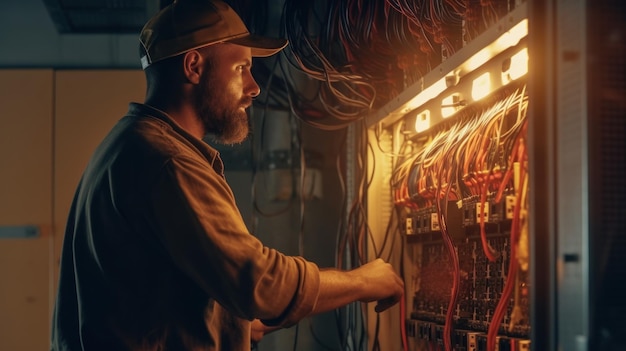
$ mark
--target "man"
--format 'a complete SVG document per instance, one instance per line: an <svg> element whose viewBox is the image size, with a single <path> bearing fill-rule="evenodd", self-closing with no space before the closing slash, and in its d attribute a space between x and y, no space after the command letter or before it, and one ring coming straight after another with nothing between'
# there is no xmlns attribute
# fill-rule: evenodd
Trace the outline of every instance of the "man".
<svg viewBox="0 0 626 351"><path fill-rule="evenodd" d="M179 0L164 9L146 24L140 35L142 54L141 61L147 78L147 94L144 104L131 103L127 115L121 119L95 151L78 185L69 216L63 247L59 288L53 319L52 350L65 351L72 350L250 350L251 321L259 320L272 328L288 327L307 316L331 310L354 301L377 302L377 311L382 311L397 303L403 293L403 283L389 264L376 260L351 271L323 270L301 257L287 256L265 246L247 230L223 173L223 165L217 151L201 140L207 134L224 143L238 143L248 135L247 108L260 91L250 72L252 57L273 55L287 45L285 40L251 36L237 14L223 2L203 0Z"/></svg>

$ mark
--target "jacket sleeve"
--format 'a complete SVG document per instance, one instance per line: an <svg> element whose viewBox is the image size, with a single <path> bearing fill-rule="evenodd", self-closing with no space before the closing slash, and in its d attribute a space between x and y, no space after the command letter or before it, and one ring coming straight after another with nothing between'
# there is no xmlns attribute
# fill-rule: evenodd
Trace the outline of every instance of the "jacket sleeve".
<svg viewBox="0 0 626 351"><path fill-rule="evenodd" d="M237 207L232 191L225 180L204 162L189 158L180 157L171 160L165 164L157 178L150 195L148 207L154 212L149 215L154 219L154 232L175 264L212 298L232 313L249 320L259 318L272 325L288 326L294 324L311 313L317 300L319 289L319 269L315 264L300 257L284 255L276 250L266 247L248 231Z"/></svg>

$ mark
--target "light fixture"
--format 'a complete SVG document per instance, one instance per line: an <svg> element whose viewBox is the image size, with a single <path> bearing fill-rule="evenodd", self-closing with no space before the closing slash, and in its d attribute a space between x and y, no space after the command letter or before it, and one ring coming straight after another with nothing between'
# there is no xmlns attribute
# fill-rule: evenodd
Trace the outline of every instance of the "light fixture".
<svg viewBox="0 0 626 351"><path fill-rule="evenodd" d="M473 80L472 87L472 92L471 94L474 101L478 101L488 95L491 91L491 82L490 73L486 72L477 78Z"/></svg>
<svg viewBox="0 0 626 351"><path fill-rule="evenodd" d="M505 50L518 44L520 40L528 35L528 20L524 19L516 25L496 39L492 44L485 47L468 59L467 64L467 71L470 72L475 70L495 56Z"/></svg>
<svg viewBox="0 0 626 351"><path fill-rule="evenodd" d="M430 111L428 110L424 110L416 115L415 126L415 131L419 133L420 132L424 131L430 128Z"/></svg>
<svg viewBox="0 0 626 351"><path fill-rule="evenodd" d="M448 96L442 100L441 114L443 118L447 118L453 115L457 111L461 108L461 98L459 93L455 93Z"/></svg>
<svg viewBox="0 0 626 351"><path fill-rule="evenodd" d="M489 48L486 48L481 50L472 56L468 61L467 66L467 70L469 71L473 71L477 69L489 60L493 55L493 54Z"/></svg>
<svg viewBox="0 0 626 351"><path fill-rule="evenodd" d="M446 78L444 77L439 80L425 89L419 93L412 99L407 103L407 109L411 110L417 108L421 107L423 104L436 97L446 89L447 85Z"/></svg>
<svg viewBox="0 0 626 351"><path fill-rule="evenodd" d="M528 32L528 19L524 19L517 24L508 31L504 33L496 40L497 50L502 51L510 47L517 45L521 39L527 36Z"/></svg>
<svg viewBox="0 0 626 351"><path fill-rule="evenodd" d="M503 63L502 82L504 85L523 76L528 72L528 52L527 48L524 48L517 53L513 55Z"/></svg>
<svg viewBox="0 0 626 351"><path fill-rule="evenodd" d="M488 43L479 50L474 51L468 46L458 60L454 57L443 63L439 70L439 74L433 76L441 78L430 78L430 74L417 81L411 89L419 92L411 94L408 90L405 98L399 99L405 101L400 112L409 118L405 126L410 129L413 123L416 132L423 132L441 121L454 115L462 109L468 103L481 100L496 90L525 75L528 71L528 52L521 41L528 36L528 19L523 19L516 23L510 18L506 23L488 36ZM493 59L499 55L506 57L501 67L497 67L497 62ZM510 56L507 52L506 56L501 54L509 50L516 53ZM502 31L501 27L508 27L510 30ZM421 110L417 115L415 110ZM511 49L515 47L520 47L520 49Z"/></svg>

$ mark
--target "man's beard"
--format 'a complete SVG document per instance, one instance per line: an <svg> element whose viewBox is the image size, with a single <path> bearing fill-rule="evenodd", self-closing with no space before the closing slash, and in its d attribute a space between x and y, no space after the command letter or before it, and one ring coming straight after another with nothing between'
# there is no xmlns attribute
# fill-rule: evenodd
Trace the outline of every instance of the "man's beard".
<svg viewBox="0 0 626 351"><path fill-rule="evenodd" d="M235 144L240 143L247 138L249 131L249 119L247 113L240 107L249 105L252 101L249 97L233 103L232 98L228 97L224 90L220 88L218 84L214 84L210 70L211 68L207 67L196 92L195 99L195 108L202 122L205 129L205 133L216 141L223 144Z"/></svg>

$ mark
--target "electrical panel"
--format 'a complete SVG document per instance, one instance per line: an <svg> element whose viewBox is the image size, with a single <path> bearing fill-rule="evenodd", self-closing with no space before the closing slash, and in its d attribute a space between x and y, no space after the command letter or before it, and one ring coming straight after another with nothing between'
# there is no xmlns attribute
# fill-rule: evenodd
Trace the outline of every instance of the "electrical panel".
<svg viewBox="0 0 626 351"><path fill-rule="evenodd" d="M383 220L370 219L372 229L394 227L403 239L403 249L390 255L403 264L407 296L403 312L404 348L412 350L502 351L531 349L530 248L529 242L528 159L526 147L528 99L526 74L528 70L527 6L525 2L493 1L474 15L485 19L471 41L454 40L462 45L453 51L442 51L441 63L369 118L370 135L378 140L371 152L373 182L385 183L384 191L369 191L368 198L371 213L381 213L382 197L391 196L393 213ZM470 29L463 22L459 27L462 33Z"/></svg>
<svg viewBox="0 0 626 351"><path fill-rule="evenodd" d="M529 252L527 220L528 211L527 196L527 160L523 145L526 125L526 109L528 100L523 87L511 92L505 89L497 94L504 97L495 103L483 106L483 110L468 114L424 141L411 141L413 149L397 167L391 178L391 186L399 216L400 229L408 245L420 246L420 253L414 257L413 268L420 279L412 285L412 301L407 327L411 336L422 342L444 348L458 350L472 350L470 339L475 339L475 350L520 350L528 347L530 336L529 301Z"/></svg>
<svg viewBox="0 0 626 351"><path fill-rule="evenodd" d="M404 273L406 292L399 314L403 350L487 351L520 350L625 350L623 314L626 310L623 259L626 249L624 204L626 200L626 169L624 142L626 138L626 86L625 63L626 9L620 0L527 1L470 1L463 4L481 4L483 11L465 11L461 17L470 16L474 25L482 21L483 26L470 28L462 21L461 47L445 46L440 63L367 118L368 139L373 140L369 153L368 226L375 256L387 258ZM402 238L401 245L393 245L396 234ZM392 205L385 207L385 199L390 197ZM465 40L468 31L474 34Z"/></svg>

